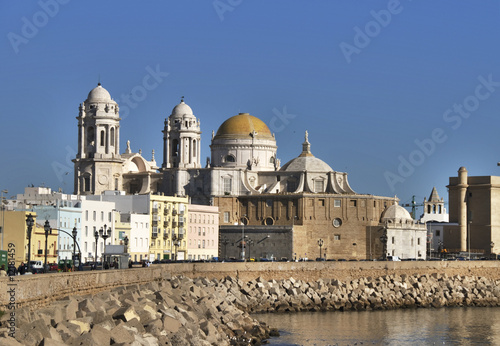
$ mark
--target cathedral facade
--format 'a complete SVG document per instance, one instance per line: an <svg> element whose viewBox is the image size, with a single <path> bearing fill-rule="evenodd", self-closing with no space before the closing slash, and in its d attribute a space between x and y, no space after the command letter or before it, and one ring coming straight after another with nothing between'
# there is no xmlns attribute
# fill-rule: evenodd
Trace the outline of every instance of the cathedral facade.
<svg viewBox="0 0 500 346"><path fill-rule="evenodd" d="M119 151L119 109L103 86L99 85L89 93L86 101L81 105L78 119L78 154L75 160L75 194L99 194L106 190L122 190L129 194L161 193L166 195L189 196L191 203L219 206L220 257L251 258L288 258L364 259L381 257L385 246L381 240L386 228L381 218L385 209L394 204L394 198L356 193L349 185L347 173L335 171L326 163L313 155L307 131L297 157L282 165L277 155L276 137L262 120L247 113L240 113L227 119L210 138L211 157L201 164L201 140L200 121L183 99L164 122L162 164L158 167L153 156L152 160L145 160L140 153L132 153L129 143L124 154Z"/></svg>

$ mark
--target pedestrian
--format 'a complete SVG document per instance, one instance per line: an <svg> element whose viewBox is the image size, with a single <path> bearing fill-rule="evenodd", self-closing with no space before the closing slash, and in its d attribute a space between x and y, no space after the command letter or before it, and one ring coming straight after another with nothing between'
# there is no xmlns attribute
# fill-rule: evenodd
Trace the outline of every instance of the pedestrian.
<svg viewBox="0 0 500 346"><path fill-rule="evenodd" d="M18 271L20 275L24 275L26 272L26 268L24 262L22 262L18 269Z"/></svg>
<svg viewBox="0 0 500 346"><path fill-rule="evenodd" d="M132 268L132 262L133 261L129 260L128 267L131 268Z"/></svg>

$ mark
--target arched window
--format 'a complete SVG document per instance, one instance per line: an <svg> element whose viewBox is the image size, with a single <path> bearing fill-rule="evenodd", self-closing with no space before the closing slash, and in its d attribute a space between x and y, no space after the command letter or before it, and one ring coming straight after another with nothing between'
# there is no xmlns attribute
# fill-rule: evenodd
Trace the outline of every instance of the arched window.
<svg viewBox="0 0 500 346"><path fill-rule="evenodd" d="M236 161L234 156L232 155L227 155L225 158L225 162L234 162Z"/></svg>
<svg viewBox="0 0 500 346"><path fill-rule="evenodd" d="M111 128L110 133L110 146L115 146L115 129L113 128Z"/></svg>
<svg viewBox="0 0 500 346"><path fill-rule="evenodd" d="M178 156L179 148L179 144L177 139L174 139L172 142L172 156L174 157Z"/></svg>
<svg viewBox="0 0 500 346"><path fill-rule="evenodd" d="M196 140L193 140L192 144L193 146L193 157L196 157L197 154L196 153L197 144L196 146Z"/></svg>
<svg viewBox="0 0 500 346"><path fill-rule="evenodd" d="M105 145L105 131L103 130L101 130L100 135L100 145L103 146Z"/></svg>

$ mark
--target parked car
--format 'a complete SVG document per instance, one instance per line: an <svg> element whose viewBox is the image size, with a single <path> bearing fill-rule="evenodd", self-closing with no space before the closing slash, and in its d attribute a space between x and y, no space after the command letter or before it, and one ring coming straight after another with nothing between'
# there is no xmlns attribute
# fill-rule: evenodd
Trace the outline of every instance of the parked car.
<svg viewBox="0 0 500 346"><path fill-rule="evenodd" d="M30 261L30 266L32 273L42 273L44 272L43 268L44 268L42 261Z"/></svg>
<svg viewBox="0 0 500 346"><path fill-rule="evenodd" d="M48 264L49 270L50 271L57 271L58 269L58 264L56 263L50 263Z"/></svg>
<svg viewBox="0 0 500 346"><path fill-rule="evenodd" d="M397 256L387 256L387 260L390 261L401 261L401 259Z"/></svg>

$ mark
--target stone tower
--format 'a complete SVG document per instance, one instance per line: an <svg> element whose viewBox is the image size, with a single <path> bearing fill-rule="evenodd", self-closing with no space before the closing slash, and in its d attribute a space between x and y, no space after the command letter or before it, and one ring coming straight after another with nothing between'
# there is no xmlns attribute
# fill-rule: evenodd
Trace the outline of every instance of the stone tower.
<svg viewBox="0 0 500 346"><path fill-rule="evenodd" d="M99 84L91 90L86 100L79 106L78 127L78 151L77 156L73 161L75 165L74 175L74 193L84 195L99 194L103 191L119 189L122 183L121 171L123 160L120 155L119 146L120 135L119 114L118 104L112 99L108 91Z"/></svg>
<svg viewBox="0 0 500 346"><path fill-rule="evenodd" d="M201 168L200 159L200 144L201 138L200 121L196 119L191 108L181 98L181 102L173 108L172 113L164 122L163 139L164 143L163 148L163 160L162 169L175 168L181 168L185 169L192 168Z"/></svg>

